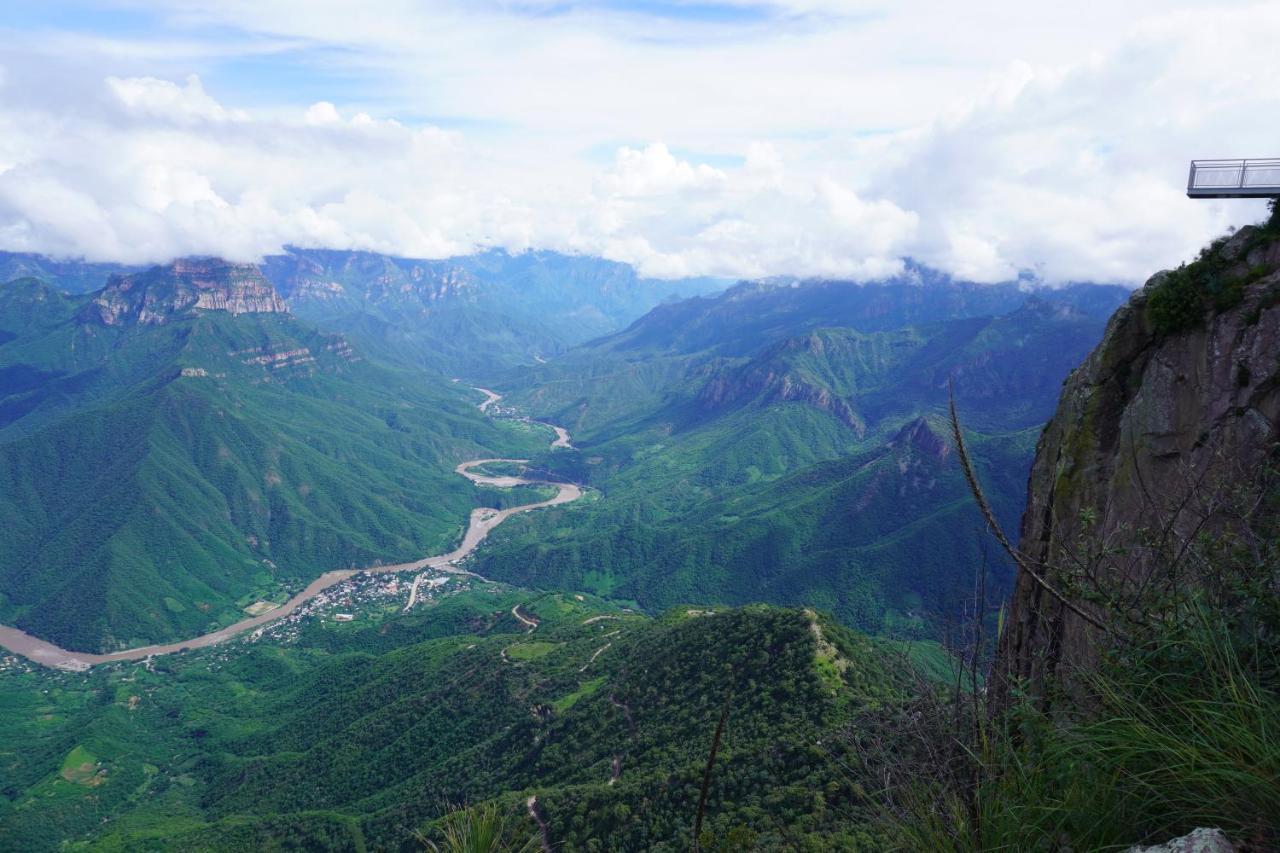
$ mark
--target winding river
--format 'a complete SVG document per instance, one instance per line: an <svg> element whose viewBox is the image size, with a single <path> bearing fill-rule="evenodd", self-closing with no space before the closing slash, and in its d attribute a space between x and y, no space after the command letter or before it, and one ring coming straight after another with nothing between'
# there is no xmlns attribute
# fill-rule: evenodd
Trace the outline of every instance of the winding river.
<svg viewBox="0 0 1280 853"><path fill-rule="evenodd" d="M451 552L411 562L352 570L337 570L324 573L282 605L268 612L188 640L140 647L102 654L69 651L12 627L0 625L0 647L45 666L81 672L96 664L135 660L215 645L251 629L268 624L288 615L321 592L357 574L418 571L429 568L456 574L473 574L452 565L472 553L494 528L515 514L567 503L581 497L581 490L577 485L529 479L517 476L489 476L475 473L471 469L493 462L523 463L528 460L486 458L463 462L455 468L455 472L477 484L507 488L524 485L548 485L557 487L557 494L548 500L498 510L481 507L473 510L461 544ZM563 428L548 424L555 430L556 438L551 447L569 447L569 435ZM488 397L479 407L483 411L499 399L500 395L478 388Z"/></svg>

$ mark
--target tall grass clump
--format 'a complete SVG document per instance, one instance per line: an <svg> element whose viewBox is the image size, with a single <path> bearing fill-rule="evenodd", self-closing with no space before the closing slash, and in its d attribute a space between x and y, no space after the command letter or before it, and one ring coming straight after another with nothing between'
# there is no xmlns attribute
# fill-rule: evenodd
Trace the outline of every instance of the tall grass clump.
<svg viewBox="0 0 1280 853"><path fill-rule="evenodd" d="M537 839L522 830L521 821L509 819L508 814L492 801L453 811L440 820L433 830L415 832L414 836L421 847L434 853L527 853L536 849Z"/></svg>
<svg viewBox="0 0 1280 853"><path fill-rule="evenodd" d="M897 795L889 830L902 850L975 851L1121 850L1137 842L1166 840L1202 826L1218 827L1255 850L1271 850L1280 840L1280 692L1274 676L1280 663L1273 644L1245 639L1204 606L1194 606L1183 624L1167 628L1147 646L1121 651L1080 681L1085 693L1065 716L1050 718L1022 700L1004 713L979 722L981 734L959 747L972 775L935 774L923 782L907 783Z"/></svg>

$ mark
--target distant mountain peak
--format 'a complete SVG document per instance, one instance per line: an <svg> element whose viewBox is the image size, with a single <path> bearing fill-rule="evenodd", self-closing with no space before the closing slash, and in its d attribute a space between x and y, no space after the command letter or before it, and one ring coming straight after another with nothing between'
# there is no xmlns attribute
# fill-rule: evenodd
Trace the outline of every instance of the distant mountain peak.
<svg viewBox="0 0 1280 853"><path fill-rule="evenodd" d="M1018 317L1035 317L1047 320L1055 320L1062 321L1082 319L1087 315L1074 305L1064 301L1055 301L1040 293L1032 293L1020 307L1011 315Z"/></svg>
<svg viewBox="0 0 1280 853"><path fill-rule="evenodd" d="M180 258L167 265L154 267L142 272L111 276L104 288L81 312L81 320L108 325L159 325L178 317L189 316L199 310L225 311L234 314L259 313L288 313L287 305L255 265L234 263L220 258Z"/></svg>

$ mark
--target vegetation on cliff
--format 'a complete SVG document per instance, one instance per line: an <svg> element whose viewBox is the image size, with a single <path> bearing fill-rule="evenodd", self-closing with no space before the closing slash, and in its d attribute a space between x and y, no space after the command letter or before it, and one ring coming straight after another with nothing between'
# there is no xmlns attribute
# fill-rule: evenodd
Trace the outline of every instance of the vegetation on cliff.
<svg viewBox="0 0 1280 853"><path fill-rule="evenodd" d="M1280 286L1280 228L1272 221L1214 244L1197 262L1170 276L1158 276L1112 319L1103 342L1069 381L1038 448L1017 557L1023 568L1002 624L991 692L955 692L948 703L920 707L903 718L898 741L920 745L913 760L886 755L881 765L900 783L889 787L890 825L905 849L978 850L1118 849L1138 841L1159 842L1201 826L1220 826L1245 850L1273 850L1280 841L1280 409L1280 324L1274 295ZM968 660L979 660L985 637L979 624ZM1187 313L1169 310L1185 287ZM944 771L921 782L924 765Z"/></svg>
<svg viewBox="0 0 1280 853"><path fill-rule="evenodd" d="M1152 327L1160 335L1170 335L1203 325L1207 314L1227 310L1239 304L1244 297L1245 289L1272 271L1274 264L1274 244L1280 236L1280 206L1273 200L1269 219L1259 226L1246 226L1239 234L1220 238L1204 248L1195 261L1159 275L1148 285L1147 309ZM1270 295L1272 301L1280 297L1280 289Z"/></svg>

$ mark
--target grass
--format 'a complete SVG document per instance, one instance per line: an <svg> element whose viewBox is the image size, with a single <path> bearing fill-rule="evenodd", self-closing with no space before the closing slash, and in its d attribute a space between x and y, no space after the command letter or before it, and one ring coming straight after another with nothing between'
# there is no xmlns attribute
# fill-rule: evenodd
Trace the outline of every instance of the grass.
<svg viewBox="0 0 1280 853"><path fill-rule="evenodd" d="M538 659L543 657L560 647L561 643L557 643L537 641L532 641L511 646L507 650L508 657L517 660L526 661Z"/></svg>
<svg viewBox="0 0 1280 853"><path fill-rule="evenodd" d="M601 676L583 682L576 690L552 702L552 706L557 712L562 713L568 710L580 700L594 694L606 680Z"/></svg>
<svg viewBox="0 0 1280 853"><path fill-rule="evenodd" d="M64 780L88 787L95 786L97 778L97 756L90 752L82 745L78 745L64 758L59 774Z"/></svg>
<svg viewBox="0 0 1280 853"><path fill-rule="evenodd" d="M432 833L418 833L415 838L423 848L438 853L522 853L535 849L537 838L519 829L520 821L511 819L511 815L494 801L452 812L439 822Z"/></svg>
<svg viewBox="0 0 1280 853"><path fill-rule="evenodd" d="M1162 842L1201 826L1221 827L1232 839L1267 849L1280 838L1280 703L1275 682L1279 662L1273 649L1243 644L1213 615L1202 610L1194 613L1190 623L1134 656L1108 664L1085 681L1092 700L1071 719L1050 719L1023 707L979 743L977 757L984 779L970 794L939 792L932 782L921 782L905 797L911 817L893 829L902 850L926 849L962 853L998 850L1058 850L1063 842L1079 850L1121 849L1138 842Z"/></svg>

